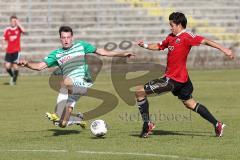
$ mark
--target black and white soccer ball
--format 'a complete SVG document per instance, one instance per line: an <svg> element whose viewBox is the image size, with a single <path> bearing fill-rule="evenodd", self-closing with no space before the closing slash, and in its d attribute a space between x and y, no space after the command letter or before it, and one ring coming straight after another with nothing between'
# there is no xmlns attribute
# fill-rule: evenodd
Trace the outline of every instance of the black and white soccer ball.
<svg viewBox="0 0 240 160"><path fill-rule="evenodd" d="M103 120L102 120L98 119L100 120L95 120L91 123L90 128L93 135L97 137L104 137L102 136L106 135L107 131L108 131L106 122Z"/></svg>

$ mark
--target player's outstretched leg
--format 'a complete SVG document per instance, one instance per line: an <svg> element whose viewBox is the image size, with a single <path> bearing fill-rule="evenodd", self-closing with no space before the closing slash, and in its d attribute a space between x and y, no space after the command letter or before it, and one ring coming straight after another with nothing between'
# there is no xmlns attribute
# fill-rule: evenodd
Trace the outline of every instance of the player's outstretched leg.
<svg viewBox="0 0 240 160"><path fill-rule="evenodd" d="M83 118L83 114L80 112L76 114L71 114L69 119L67 123L67 126L74 125L74 124L78 125L84 129L87 127L87 123L85 122ZM45 114L47 118L51 121L53 121L53 124L57 126L59 126L60 122L60 118L57 113L52 113L46 112L46 114ZM62 114L63 113L59 114L62 115Z"/></svg>
<svg viewBox="0 0 240 160"><path fill-rule="evenodd" d="M199 103L196 103L194 99L190 99L188 100L183 102L186 107L193 110L193 111L197 113L206 120L211 123L214 127L216 136L219 137L223 136L223 130L226 125L221 122L217 120L216 119L207 108L203 105Z"/></svg>
<svg viewBox="0 0 240 160"><path fill-rule="evenodd" d="M68 90L66 88L62 87L61 89L60 87L59 93L57 99L57 103L55 109L55 113L52 113L46 112L45 116L51 121L53 121L54 125L58 126L59 124L60 116L62 115L63 111L66 106L68 97Z"/></svg>
<svg viewBox="0 0 240 160"><path fill-rule="evenodd" d="M69 119L72 111L74 109L70 106L66 106L64 109L59 122L59 125L61 128L65 128L68 124Z"/></svg>

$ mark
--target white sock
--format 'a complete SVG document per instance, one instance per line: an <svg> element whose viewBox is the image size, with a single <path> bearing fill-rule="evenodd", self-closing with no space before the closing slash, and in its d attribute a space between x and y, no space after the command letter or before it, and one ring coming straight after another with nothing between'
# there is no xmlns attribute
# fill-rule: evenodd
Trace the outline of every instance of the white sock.
<svg viewBox="0 0 240 160"><path fill-rule="evenodd" d="M59 93L57 99L57 104L55 110L55 111L59 116L63 114L62 113L67 103L68 95L68 90L65 88L61 88L59 91Z"/></svg>
<svg viewBox="0 0 240 160"><path fill-rule="evenodd" d="M70 126L76 124L80 124L81 121L68 121L67 126Z"/></svg>
<svg viewBox="0 0 240 160"><path fill-rule="evenodd" d="M79 112L80 113L77 113L82 115L73 116L71 115L70 117L67 125L70 126L68 125L79 124L81 123L82 120L83 122L83 114Z"/></svg>
<svg viewBox="0 0 240 160"><path fill-rule="evenodd" d="M69 99L68 98L68 90L65 88L61 88L59 91L59 93L57 99L57 103L61 102L61 101Z"/></svg>

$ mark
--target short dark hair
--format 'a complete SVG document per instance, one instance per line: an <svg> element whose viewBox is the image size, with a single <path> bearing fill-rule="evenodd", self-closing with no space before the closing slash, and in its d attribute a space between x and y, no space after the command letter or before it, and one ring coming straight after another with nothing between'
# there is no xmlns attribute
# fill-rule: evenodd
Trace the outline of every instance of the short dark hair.
<svg viewBox="0 0 240 160"><path fill-rule="evenodd" d="M10 20L14 19L18 19L16 15L12 15L11 17L10 15Z"/></svg>
<svg viewBox="0 0 240 160"><path fill-rule="evenodd" d="M181 24L183 28L186 28L187 24L187 19L183 13L179 12L174 12L169 15L169 20L170 20L174 21L172 22L178 25Z"/></svg>
<svg viewBox="0 0 240 160"><path fill-rule="evenodd" d="M73 35L73 31L71 27L67 26L61 26L59 29L59 36L61 36L61 32L71 32L71 35Z"/></svg>

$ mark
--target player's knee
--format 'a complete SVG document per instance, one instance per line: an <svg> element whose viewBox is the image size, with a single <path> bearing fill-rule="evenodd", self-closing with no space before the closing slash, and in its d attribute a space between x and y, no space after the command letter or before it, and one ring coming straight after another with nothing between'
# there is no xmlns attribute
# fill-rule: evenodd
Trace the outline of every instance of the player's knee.
<svg viewBox="0 0 240 160"><path fill-rule="evenodd" d="M5 65L6 70L11 69L11 65Z"/></svg>
<svg viewBox="0 0 240 160"><path fill-rule="evenodd" d="M136 89L135 94L136 98L139 98L147 96L146 95L145 91L143 86L141 85L142 86L137 86Z"/></svg>
<svg viewBox="0 0 240 160"><path fill-rule="evenodd" d="M193 110L195 107L197 103L196 102L194 99L190 99L188 100L182 101L186 108Z"/></svg>
<svg viewBox="0 0 240 160"><path fill-rule="evenodd" d="M72 81L70 78L66 78L63 80L63 84L66 88L71 89L72 89L73 82Z"/></svg>
<svg viewBox="0 0 240 160"><path fill-rule="evenodd" d="M14 70L18 70L19 68L17 64L13 64L13 68Z"/></svg>

